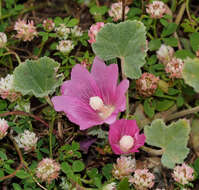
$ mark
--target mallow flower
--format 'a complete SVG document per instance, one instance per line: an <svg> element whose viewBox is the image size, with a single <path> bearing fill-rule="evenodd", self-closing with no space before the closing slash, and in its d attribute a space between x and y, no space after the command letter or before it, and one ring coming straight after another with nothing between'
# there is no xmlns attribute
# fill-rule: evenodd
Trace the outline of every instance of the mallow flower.
<svg viewBox="0 0 199 190"><path fill-rule="evenodd" d="M61 88L61 96L56 96L52 98L52 102L56 111L64 111L70 121L80 126L81 131L96 125L100 125L104 123L111 124L115 121L118 113L125 110L126 108L125 92L127 91L130 82L126 79L122 81L119 85L117 85L118 77L118 67L115 63L108 66L99 58L95 57L91 71L91 73L84 67L79 64L75 65L71 73L71 80L65 81Z"/></svg>
<svg viewBox="0 0 199 190"><path fill-rule="evenodd" d="M109 142L114 153L119 155L120 154L128 154L136 152L138 152L138 148L144 145L145 141L145 135L143 134L139 134L139 129L136 123L136 120L132 120L120 119L122 120L118 120L110 126L109 135Z"/></svg>

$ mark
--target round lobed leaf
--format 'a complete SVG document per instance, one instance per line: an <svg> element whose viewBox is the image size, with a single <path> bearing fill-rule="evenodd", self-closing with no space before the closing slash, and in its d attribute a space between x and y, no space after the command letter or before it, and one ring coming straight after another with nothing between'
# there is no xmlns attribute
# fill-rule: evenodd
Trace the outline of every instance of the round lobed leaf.
<svg viewBox="0 0 199 190"><path fill-rule="evenodd" d="M16 91L20 92L24 95L28 94L32 94L37 97L44 97L55 91L56 87L60 86L63 79L62 77L58 78L56 76L56 71L59 66L59 63L50 58L46 57L43 57L37 60L26 60L25 63L20 64L14 71L14 87Z"/></svg>
<svg viewBox="0 0 199 190"><path fill-rule="evenodd" d="M96 38L96 42L92 44L93 50L97 56L104 60L108 60L118 57L116 58L124 59L124 71L126 76L132 79L138 79L141 75L141 67L145 64L146 50L147 52L146 43L146 32L145 27L143 23L138 21L125 21L127 22L122 22L118 24L114 24L110 23L106 24L98 33Z"/></svg>

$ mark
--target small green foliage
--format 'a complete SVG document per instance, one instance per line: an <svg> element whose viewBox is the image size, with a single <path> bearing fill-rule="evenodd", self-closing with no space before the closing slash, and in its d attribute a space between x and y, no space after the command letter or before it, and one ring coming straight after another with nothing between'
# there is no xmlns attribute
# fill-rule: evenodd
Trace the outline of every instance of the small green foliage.
<svg viewBox="0 0 199 190"><path fill-rule="evenodd" d="M123 189L127 190L130 190L130 186L129 188L130 185L128 181L128 178L124 178L118 185L117 189L120 190L125 190Z"/></svg>
<svg viewBox="0 0 199 190"><path fill-rule="evenodd" d="M59 65L59 63L50 58L46 57L43 57L37 60L26 60L25 63L20 64L15 70L14 73L14 87L16 91L20 92L24 95L29 94L33 95L37 97L44 97L49 95L49 94L54 92L56 88L60 85L63 79L62 77L57 78L56 75L56 69L58 69Z"/></svg>
<svg viewBox="0 0 199 190"><path fill-rule="evenodd" d="M146 126L144 129L144 133L146 137L146 142L150 145L158 147L162 149L163 150L163 154L161 160L163 165L169 168L174 168L175 164L179 163L183 163L184 160L189 152L189 149L186 147L188 142L190 130L189 122L187 120L183 119L177 121L172 123L168 126L167 127L163 121L164 120L158 119L152 122L151 126Z"/></svg>
<svg viewBox="0 0 199 190"><path fill-rule="evenodd" d="M117 57L123 60L124 60L124 71L127 77L134 79L138 78L141 76L141 72L140 67L141 67L145 64L146 48L146 33L144 25L141 22L137 21L125 21L127 22L122 22L118 24L107 24L99 31L97 35L96 41L97 42L92 44L93 51L97 54L96 55L105 60L109 60Z"/></svg>
<svg viewBox="0 0 199 190"><path fill-rule="evenodd" d="M185 83L193 87L196 92L199 92L199 74L198 76L199 70L199 59L195 58L196 59L189 59L185 60L185 62L183 70L183 77L185 81Z"/></svg>

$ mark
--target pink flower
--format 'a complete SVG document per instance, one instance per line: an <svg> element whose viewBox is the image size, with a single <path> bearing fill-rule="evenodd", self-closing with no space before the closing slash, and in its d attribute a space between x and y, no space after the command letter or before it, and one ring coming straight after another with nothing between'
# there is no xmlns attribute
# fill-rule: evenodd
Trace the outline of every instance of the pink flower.
<svg viewBox="0 0 199 190"><path fill-rule="evenodd" d="M55 22L54 24L53 20L49 19L45 19L43 22L43 28L47 31L49 32L53 30L55 26Z"/></svg>
<svg viewBox="0 0 199 190"><path fill-rule="evenodd" d="M110 17L114 17L113 18L114 21L118 21L118 20L122 19L122 2L117 2L119 3L114 3L111 5L111 9L109 11L109 13L108 11ZM125 8L125 15L129 12L129 8L127 5Z"/></svg>
<svg viewBox="0 0 199 190"><path fill-rule="evenodd" d="M135 170L134 176L128 181L133 184L135 185L133 186L135 186L137 190L142 190L146 189L151 188L154 186L154 181L155 177L152 173L147 170L149 169L139 169Z"/></svg>
<svg viewBox="0 0 199 190"><path fill-rule="evenodd" d="M123 156L119 157L121 158L117 158L117 163L115 164L113 164L113 168L112 172L113 176L117 179L121 179L125 177L130 177L131 173L134 172L136 165L136 160L131 158L129 155L129 157Z"/></svg>
<svg viewBox="0 0 199 190"><path fill-rule="evenodd" d="M158 86L159 78L150 73L143 73L141 77L137 80L136 81L136 89L140 95L144 97L148 97L152 96L155 92Z"/></svg>
<svg viewBox="0 0 199 190"><path fill-rule="evenodd" d="M129 84L128 80L123 80L117 87L118 75L118 68L116 64L112 64L108 66L100 59L96 56L90 74L88 70L79 64L75 66L72 70L71 75L71 80L64 82L61 88L61 96L57 96L52 98L53 105L56 111L64 111L68 117L70 121L75 123L80 126L80 130L84 130L93 126L98 125L105 123L111 124L115 121L118 113L125 110L126 106L125 93L128 88Z"/></svg>
<svg viewBox="0 0 199 190"><path fill-rule="evenodd" d="M89 30L88 32L88 36L91 38L87 41L92 44L92 43L96 42L96 36L99 31L103 26L104 28L104 23L102 22L97 22L97 23L92 25Z"/></svg>
<svg viewBox="0 0 199 190"><path fill-rule="evenodd" d="M184 63L181 59L177 58L173 57L175 58L170 59L172 60L168 62L165 68L166 73L167 73L171 74L168 76L171 78L182 78L182 72L184 64Z"/></svg>
<svg viewBox="0 0 199 190"><path fill-rule="evenodd" d="M147 6L146 11L151 17L152 18L158 19L162 18L165 13L166 13L167 9L165 4L161 1L154 1L148 5Z"/></svg>
<svg viewBox="0 0 199 190"><path fill-rule="evenodd" d="M4 138L2 137L5 137L7 135L7 131L9 127L9 126L6 120L4 119L0 119L0 140Z"/></svg>
<svg viewBox="0 0 199 190"><path fill-rule="evenodd" d="M34 21L30 20L32 21L28 21L28 24L25 20L21 20L19 19L15 24L14 28L17 32L17 33L16 37L23 40L24 41L31 41L36 35L37 37L38 32L37 34L36 27L34 25Z"/></svg>
<svg viewBox="0 0 199 190"><path fill-rule="evenodd" d="M177 166L175 167L172 175L175 181L179 183L180 184L185 185L189 183L189 182L194 180L194 172L193 168L192 168L186 164L184 163L183 162L182 166Z"/></svg>
<svg viewBox="0 0 199 190"><path fill-rule="evenodd" d="M56 161L50 158L46 158L44 159L40 162L39 163L37 167L36 173L37 177L41 179L42 181L46 181L50 184L52 180L56 179L57 178L59 174L60 166Z"/></svg>
<svg viewBox="0 0 199 190"><path fill-rule="evenodd" d="M121 119L122 120L118 120L110 126L109 135L109 142L111 146L114 153L117 154L127 154L131 153L138 152L138 148L144 145L145 141L145 137L144 134L139 135L139 129L137 125L135 120L131 120Z"/></svg>

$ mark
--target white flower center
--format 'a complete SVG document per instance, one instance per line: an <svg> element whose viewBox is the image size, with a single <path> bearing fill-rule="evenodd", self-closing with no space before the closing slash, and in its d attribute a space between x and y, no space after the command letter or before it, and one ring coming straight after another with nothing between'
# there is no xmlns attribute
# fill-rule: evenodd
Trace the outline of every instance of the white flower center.
<svg viewBox="0 0 199 190"><path fill-rule="evenodd" d="M91 97L89 101L89 104L92 108L93 109L96 111L97 110L99 110L103 108L104 104L102 100L99 96L93 96L95 97Z"/></svg>
<svg viewBox="0 0 199 190"><path fill-rule="evenodd" d="M123 135L119 142L120 148L123 152L127 152L132 148L134 144L134 140L133 137L132 137L128 135L124 135L124 137Z"/></svg>

